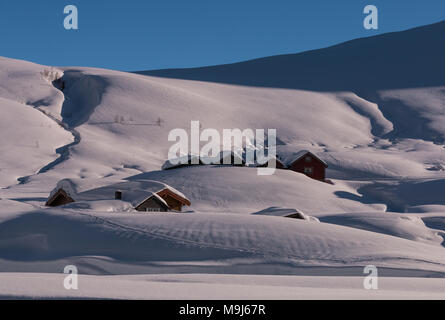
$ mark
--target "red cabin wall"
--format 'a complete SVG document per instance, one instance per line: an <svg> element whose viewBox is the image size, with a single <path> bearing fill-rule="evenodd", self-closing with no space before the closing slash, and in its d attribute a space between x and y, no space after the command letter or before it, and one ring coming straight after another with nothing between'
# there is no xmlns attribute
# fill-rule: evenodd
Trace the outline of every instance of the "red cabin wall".
<svg viewBox="0 0 445 320"><path fill-rule="evenodd" d="M292 164L289 168L291 170L296 172L305 174L311 178L324 181L326 177L326 168L324 164L317 159L310 155L306 155L308 156L304 156L300 159ZM305 173L305 167L312 168L312 173ZM310 162L306 162L306 157L310 157Z"/></svg>

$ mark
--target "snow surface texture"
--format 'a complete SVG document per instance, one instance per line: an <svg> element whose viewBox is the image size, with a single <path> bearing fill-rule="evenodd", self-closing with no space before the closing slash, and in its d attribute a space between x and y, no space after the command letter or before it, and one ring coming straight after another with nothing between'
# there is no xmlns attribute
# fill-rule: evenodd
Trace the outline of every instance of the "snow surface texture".
<svg viewBox="0 0 445 320"><path fill-rule="evenodd" d="M444 279L392 278L382 278L380 283L381 289L377 290L363 290L361 277L342 277L286 276L226 275L186 274L166 275L96 276L84 275L79 278L79 290L65 290L61 284L64 279L63 275L57 274L23 274L5 273L0 275L0 282L5 285L0 288L0 297L11 299L34 299L38 298L53 299L176 299L184 300L197 299L203 300L207 299L230 300L236 299L251 300L277 299L290 300L321 299L444 299Z"/></svg>
<svg viewBox="0 0 445 320"><path fill-rule="evenodd" d="M196 292L196 297L228 297L229 293L238 292L241 298L258 291L258 298L294 298L289 287L298 286L312 289L297 291L310 297L333 298L333 294L317 276L339 276L332 280L341 297L374 298L443 298L444 281L429 281L426 277L442 278L445 274L445 148L445 85L444 42L445 22L403 32L356 40L325 49L294 55L278 56L229 65L195 69L142 72L137 74L90 68L50 67L0 57L0 151L0 273L0 297L70 297L67 292L49 285L43 288L41 283L56 283L65 265L75 264L83 275L91 275L87 290L78 293L80 297L180 298L185 290ZM277 170L273 176L258 176L255 168L220 166L199 166L161 171L172 142L167 141L169 131L178 127L189 130L191 120L199 120L203 128L277 129L278 153L285 157L304 149L310 150L330 165L326 175L334 184L319 182L289 170ZM129 202L113 200L115 184L127 192L144 181L158 181L182 192L192 203L185 213L137 214ZM48 209L43 206L50 193L62 179L72 179L72 194L97 195L60 208ZM350 283L363 278L363 265L378 265L386 291L373 295ZM141 281L156 282L160 276L159 292L145 293ZM198 285L191 275L178 277L178 273L199 273L203 280ZM22 272L27 272L31 286L22 290ZM283 216L297 212L306 219L290 219ZM301 275L285 281L277 275ZM97 289L110 280L110 290ZM168 278L179 283L164 286ZM225 276L206 275L212 273L233 274ZM215 288L216 295L209 295L209 288Z"/></svg>

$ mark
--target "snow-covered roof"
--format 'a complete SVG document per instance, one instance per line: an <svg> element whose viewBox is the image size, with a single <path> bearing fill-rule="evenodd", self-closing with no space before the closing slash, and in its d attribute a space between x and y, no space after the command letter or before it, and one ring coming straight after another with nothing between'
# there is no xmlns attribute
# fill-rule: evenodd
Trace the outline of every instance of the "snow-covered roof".
<svg viewBox="0 0 445 320"><path fill-rule="evenodd" d="M186 155L173 159L165 161L162 166L162 170L166 170L171 169L185 165L190 164L190 166L193 159L198 159L198 164L224 164L224 160L232 156L239 159L240 163L244 163L245 161L244 155L230 150L223 150L215 157L204 156L190 155Z"/></svg>
<svg viewBox="0 0 445 320"><path fill-rule="evenodd" d="M57 187L53 191L51 196L61 188L71 197L76 201L89 201L112 200L115 198L115 192L118 191L122 192L122 200L131 203L132 207L136 207L149 198L154 195L158 198L159 197L164 203L165 201L156 194L159 192L166 189L190 202L190 201L183 193L172 187L164 183L158 181L150 180L120 181L116 183L88 190L78 193L75 190L75 184L72 180L66 179L59 182Z"/></svg>
<svg viewBox="0 0 445 320"><path fill-rule="evenodd" d="M184 165L190 164L192 161L192 159L198 159L198 163L199 161L199 157L194 155L195 156L190 155L186 155L174 159L170 159L164 162L164 163L162 166L162 170L166 170L171 169Z"/></svg>
<svg viewBox="0 0 445 320"><path fill-rule="evenodd" d="M61 189L66 192L67 195L74 200L77 200L77 193L78 195L77 189L77 185L74 180L70 179L63 179L57 183L56 187L52 190L48 199L50 199Z"/></svg>
<svg viewBox="0 0 445 320"><path fill-rule="evenodd" d="M294 208L271 207L270 207L254 213L252 214L259 215L275 216L284 217L295 214L299 214L304 215L302 211Z"/></svg>
<svg viewBox="0 0 445 320"><path fill-rule="evenodd" d="M299 160L306 155L309 154L313 157L317 159L321 162L327 167L328 165L326 162L310 151L306 150L301 150L296 153L292 153L285 155L281 155L282 163L286 165L288 167L292 165L295 162Z"/></svg>
<svg viewBox="0 0 445 320"><path fill-rule="evenodd" d="M151 193L151 195L144 200L140 202L139 203L134 205L135 208L136 206L141 204L147 200L153 197L155 198L167 208L169 208L169 206L165 200L156 193Z"/></svg>

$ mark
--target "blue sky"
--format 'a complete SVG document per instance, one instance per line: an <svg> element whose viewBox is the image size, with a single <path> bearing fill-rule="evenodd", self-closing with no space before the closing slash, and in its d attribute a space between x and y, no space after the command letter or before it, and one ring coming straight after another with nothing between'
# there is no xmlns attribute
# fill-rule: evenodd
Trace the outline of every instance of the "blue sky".
<svg viewBox="0 0 445 320"><path fill-rule="evenodd" d="M417 0L413 1L399 0L267 0L157 0L41 0L37 1L23 0L0 0L0 56L29 60L46 65L99 67L130 71L178 67L189 67L228 63L284 53L294 53L328 46L347 40L434 23L445 19L445 0ZM63 7L70 4L77 5L79 12L79 30L66 31L63 27ZM379 30L364 30L363 25L363 8L368 4L376 5L379 10Z"/></svg>

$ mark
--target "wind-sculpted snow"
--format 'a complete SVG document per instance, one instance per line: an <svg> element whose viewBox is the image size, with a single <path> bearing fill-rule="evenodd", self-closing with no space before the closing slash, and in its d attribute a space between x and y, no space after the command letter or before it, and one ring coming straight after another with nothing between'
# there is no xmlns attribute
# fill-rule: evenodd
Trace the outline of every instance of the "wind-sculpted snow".
<svg viewBox="0 0 445 320"><path fill-rule="evenodd" d="M263 264L272 273L289 272L293 266L315 266L348 267L374 264L382 267L400 269L416 269L445 272L445 258L441 247L356 229L302 220L277 217L255 217L224 214L119 214L93 213L59 209L27 213L0 223L1 239L0 258L9 260L9 264L0 264L1 271L8 271L7 266L12 264L21 269L31 268L36 261L46 261L52 271L63 260L77 261L80 257L91 258L89 263L94 265L94 257L108 257L110 266L106 270L111 273L114 264L121 265L121 273L158 271L166 265L178 271L187 265L189 272L196 272L199 268L215 266L215 270L224 270L237 273L242 270L251 273L261 273ZM98 268L104 266L99 258L96 262Z"/></svg>
<svg viewBox="0 0 445 320"><path fill-rule="evenodd" d="M257 300L278 299L301 300L330 299L334 300L343 299L361 300L368 299L387 299L391 300L408 299L445 299L444 289L445 279L432 278L396 277L379 278L379 290L363 290L362 279L358 277L332 276L305 276L209 274L176 274L116 275L108 276L80 275L79 280L79 290L66 290L62 285L64 275L60 274L38 273L5 273L0 275L0 282L5 285L0 287L0 298L14 299L132 299L169 300L173 299L188 300L203 300L207 299L230 300Z"/></svg>
<svg viewBox="0 0 445 320"><path fill-rule="evenodd" d="M74 128L88 121L89 118L94 111L101 103L102 97L107 86L106 80L102 77L85 74L79 70L65 70L63 76L60 80L63 84L63 91L65 98L61 111L62 121L70 128Z"/></svg>
<svg viewBox="0 0 445 320"><path fill-rule="evenodd" d="M320 217L320 221L340 225L366 230L379 233L391 235L411 240L434 244L440 244L445 240L436 232L428 228L429 224L423 222L420 215L399 214L392 212L372 212L370 213L350 213L331 215ZM433 221L434 221L434 218L429 218Z"/></svg>
<svg viewBox="0 0 445 320"><path fill-rule="evenodd" d="M23 176L35 174L47 163L52 161L56 158L55 149L61 145L70 142L71 136L54 122L32 106L26 105L0 97L0 107L1 111L0 124L0 186L5 187L16 184L18 179Z"/></svg>
<svg viewBox="0 0 445 320"><path fill-rule="evenodd" d="M410 212L412 207L433 205L445 208L445 198L442 196L445 189L445 179L433 179L413 180L405 179L407 180L395 181L375 181L377 182L367 184L359 189L358 192L364 195L364 198L371 198L377 201L387 204L389 211L404 212Z"/></svg>

